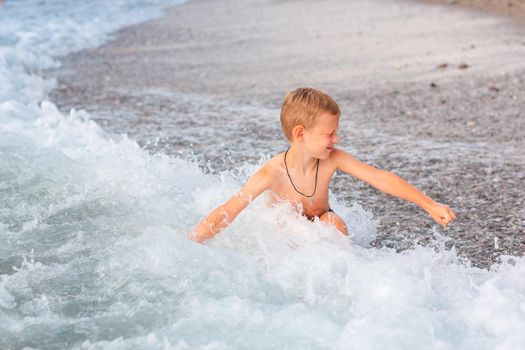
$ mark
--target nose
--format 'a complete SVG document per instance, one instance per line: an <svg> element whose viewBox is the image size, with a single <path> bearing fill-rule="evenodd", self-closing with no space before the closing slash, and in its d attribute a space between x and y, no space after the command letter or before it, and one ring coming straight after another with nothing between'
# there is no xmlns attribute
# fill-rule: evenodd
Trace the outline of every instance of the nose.
<svg viewBox="0 0 525 350"><path fill-rule="evenodd" d="M333 144L337 144L339 141L339 137L338 137L337 133L335 133L332 140Z"/></svg>

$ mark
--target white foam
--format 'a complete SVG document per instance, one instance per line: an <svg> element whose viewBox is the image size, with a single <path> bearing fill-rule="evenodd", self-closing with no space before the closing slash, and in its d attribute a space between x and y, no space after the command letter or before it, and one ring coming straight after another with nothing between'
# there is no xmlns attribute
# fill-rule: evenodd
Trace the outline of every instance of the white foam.
<svg viewBox="0 0 525 350"><path fill-rule="evenodd" d="M350 224L351 241L320 221L309 222L285 203L268 208L264 196L256 200L227 229L203 246L187 239L186 234L201 216L233 194L259 164L250 164L217 176L204 174L195 162L147 153L125 135L107 135L85 112L72 111L65 116L43 97L51 84L28 71L28 67L47 67L53 63L50 53L100 42L90 38L98 22L84 6L86 24L77 26L67 21L62 29L45 21L56 9L58 2L46 9L50 13L32 23L22 10L0 33L21 29L15 39L0 36L14 50L0 51L2 90L0 94L0 270L0 330L2 346L14 348L49 346L82 349L151 349L318 348L365 349L404 348L469 349L518 349L525 341L525 281L525 258L509 257L489 270L475 269L438 241L435 248L418 246L401 254L389 249L371 249L368 244L375 238L376 226L372 215L356 204L339 203L333 198L333 207ZM109 27L103 27L98 38L104 38ZM64 29L48 40L50 31ZM121 1L118 10L133 3Z"/></svg>
<svg viewBox="0 0 525 350"><path fill-rule="evenodd" d="M34 262L3 275L0 296L2 307L15 311L14 316L2 315L2 324L8 324L18 338L39 340L43 333L66 332L70 324L82 324L85 334L100 334L91 343L77 333L78 348L115 347L159 348L165 345L199 348L226 338L223 348L237 348L251 341L266 349L278 344L292 348L347 348L350 343L357 348L379 349L384 347L481 348L509 347L520 343L525 314L522 306L525 287L521 278L525 268L524 258L513 258L489 271L473 268L437 243L437 249L419 247L401 254L389 249L372 249L368 246L376 231L373 217L357 205L349 207L334 201L334 206L352 226L361 225L349 240L321 222L309 222L285 203L272 207L267 206L264 196L256 200L225 230L204 246L185 239L187 232L204 214L233 194L244 180L259 165L244 168L239 177L233 174L205 175L194 162L147 154L125 136L106 135L93 123L73 114L66 116L46 107L47 115L25 124L5 123L3 129L12 136L0 142L1 150L9 146L16 160L2 153L2 160L10 170L7 189L17 182L20 186L15 198L19 205L2 217L3 224L19 241L9 241L13 256L22 255L30 247L34 248ZM21 315L30 308L42 310L28 320ZM100 330L113 326L112 337L106 338ZM30 325L42 331L30 334L24 331ZM133 334L123 332L116 324L131 329Z"/></svg>

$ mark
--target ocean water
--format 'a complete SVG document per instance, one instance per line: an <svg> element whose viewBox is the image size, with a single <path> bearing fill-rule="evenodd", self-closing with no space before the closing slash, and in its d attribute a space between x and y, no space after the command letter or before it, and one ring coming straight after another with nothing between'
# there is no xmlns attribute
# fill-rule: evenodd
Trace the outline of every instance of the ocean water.
<svg viewBox="0 0 525 350"><path fill-rule="evenodd" d="M39 72L58 65L58 58L72 51L101 44L118 28L162 14L162 8L177 2L159 1L74 2L70 1L6 1L0 8L0 229L0 349L427 349L525 349L525 258L502 257L502 263L487 269L474 268L453 250L445 250L445 239L434 231L435 243L399 253L387 248L371 248L369 244L377 234L375 217L357 204L332 201L334 209L344 217L351 233L350 240L318 222L310 223L285 204L269 208L262 197L255 201L230 227L203 246L187 239L187 232L203 215L234 193L244 181L269 155L262 155L258 164L245 164L214 175L204 172L198 160L149 153L125 135L110 134L102 130L85 111L60 112L47 97L55 83Z"/></svg>

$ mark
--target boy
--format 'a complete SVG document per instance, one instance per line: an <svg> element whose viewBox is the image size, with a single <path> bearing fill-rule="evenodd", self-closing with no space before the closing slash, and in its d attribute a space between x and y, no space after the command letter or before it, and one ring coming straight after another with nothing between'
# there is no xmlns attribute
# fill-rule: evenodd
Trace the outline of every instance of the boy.
<svg viewBox="0 0 525 350"><path fill-rule="evenodd" d="M289 150L272 158L249 179L242 189L225 203L214 210L191 231L188 237L193 240L201 242L212 237L230 223L249 203L266 190L270 190L274 200L288 200L311 221L317 217L321 221L334 226L343 234L348 235L346 224L330 207L328 201L329 184L336 170L342 171L355 177L388 194L413 202L422 208L438 223L445 226L454 220L456 216L449 207L434 201L393 173L375 168L357 160L347 153L333 146L339 142L337 134L339 126L340 109L335 101L324 92L309 88L300 88L287 95L281 109L281 122L283 131L290 144Z"/></svg>

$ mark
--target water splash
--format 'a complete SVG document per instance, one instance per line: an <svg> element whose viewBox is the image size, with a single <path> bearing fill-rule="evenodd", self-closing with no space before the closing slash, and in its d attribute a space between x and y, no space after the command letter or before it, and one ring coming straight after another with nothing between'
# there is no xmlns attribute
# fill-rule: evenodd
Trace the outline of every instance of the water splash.
<svg viewBox="0 0 525 350"><path fill-rule="evenodd" d="M204 214L233 194L259 164L250 164L215 175L203 173L197 162L146 152L126 136L107 134L82 110L63 115L51 102L40 100L47 88L37 84L35 93L21 94L19 99L13 99L16 90L11 90L0 99L0 261L0 348L148 349L321 348L347 349L420 348L460 349L515 349L525 342L524 276L525 258L508 257L490 270L475 269L438 241L435 247L418 246L401 254L387 248L368 248L376 233L375 219L357 204L332 203L350 225L350 240L318 221L311 223L285 203L268 208L262 195L234 223L204 246L187 239L185 234ZM24 75L11 66L1 66L16 76Z"/></svg>

